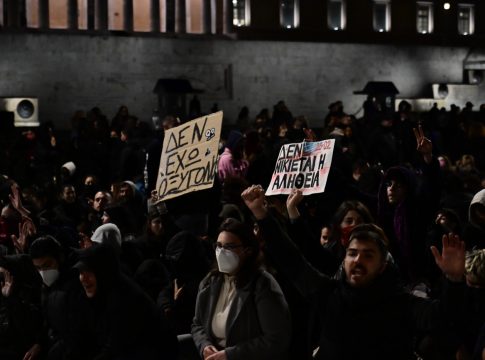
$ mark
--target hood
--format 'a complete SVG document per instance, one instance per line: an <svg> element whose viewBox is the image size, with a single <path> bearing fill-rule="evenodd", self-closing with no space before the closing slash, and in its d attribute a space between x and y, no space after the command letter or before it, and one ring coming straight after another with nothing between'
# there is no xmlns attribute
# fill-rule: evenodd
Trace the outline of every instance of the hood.
<svg viewBox="0 0 485 360"><path fill-rule="evenodd" d="M118 253L119 253L121 246L122 239L121 234L119 229L116 225L111 223L107 223L98 227L95 231L91 237L91 241L99 244L103 244L107 245L111 247Z"/></svg>
<svg viewBox="0 0 485 360"><path fill-rule="evenodd" d="M165 258L172 273L179 278L191 277L191 274L200 274L205 275L209 268L209 265L206 254L200 240L193 234L187 231L181 231L171 238L167 245L166 250Z"/></svg>
<svg viewBox="0 0 485 360"><path fill-rule="evenodd" d="M485 207L485 189L483 189L475 194L472 199L469 208L469 222L474 225L476 226L483 227L484 224L481 223L477 217L474 208L475 208L481 205Z"/></svg>
<svg viewBox="0 0 485 360"><path fill-rule="evenodd" d="M78 257L78 261L73 267L81 271L89 271L95 274L100 293L104 292L116 286L118 283L121 276L121 272L118 257L112 247L105 244L100 244L89 247L89 248L77 251Z"/></svg>
<svg viewBox="0 0 485 360"><path fill-rule="evenodd" d="M386 183L391 180L396 180L402 183L405 187L407 191L406 202L412 201L415 199L417 191L417 178L415 173L409 169L402 166L396 166L388 169L384 175L379 186L378 199L378 218L381 219L387 214L391 213L390 210L391 206L387 200L387 187Z"/></svg>

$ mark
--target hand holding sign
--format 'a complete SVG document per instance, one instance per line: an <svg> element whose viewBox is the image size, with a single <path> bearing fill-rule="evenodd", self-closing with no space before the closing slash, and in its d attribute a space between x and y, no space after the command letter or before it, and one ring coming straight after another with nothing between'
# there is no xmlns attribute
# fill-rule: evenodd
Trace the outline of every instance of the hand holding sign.
<svg viewBox="0 0 485 360"><path fill-rule="evenodd" d="M303 194L301 190L297 189L293 189L291 193L289 195L286 202L287 209L289 217L292 220L298 219L300 216L299 209L298 211L298 206L301 202L303 199Z"/></svg>
<svg viewBox="0 0 485 360"><path fill-rule="evenodd" d="M265 195L290 194L293 188L301 190L303 195L307 195L322 192L325 190L326 183L331 165L335 140L331 139L318 142L306 142L283 145L280 150L270 184Z"/></svg>

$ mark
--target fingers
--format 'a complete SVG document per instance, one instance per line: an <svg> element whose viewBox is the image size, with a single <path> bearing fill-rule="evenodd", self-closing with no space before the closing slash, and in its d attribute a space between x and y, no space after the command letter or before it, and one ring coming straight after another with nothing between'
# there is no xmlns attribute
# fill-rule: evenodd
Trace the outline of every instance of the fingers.
<svg viewBox="0 0 485 360"><path fill-rule="evenodd" d="M446 234L442 236L442 248L444 249L449 247L449 238L447 234Z"/></svg>
<svg viewBox="0 0 485 360"><path fill-rule="evenodd" d="M431 248L430 248L436 263L439 267L439 263L440 264L442 259L440 254L438 250L435 246L431 246Z"/></svg>

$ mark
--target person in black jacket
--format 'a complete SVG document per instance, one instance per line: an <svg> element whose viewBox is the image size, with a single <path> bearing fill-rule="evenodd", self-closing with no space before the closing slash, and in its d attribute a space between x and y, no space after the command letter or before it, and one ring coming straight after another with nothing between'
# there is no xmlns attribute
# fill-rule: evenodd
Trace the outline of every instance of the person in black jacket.
<svg viewBox="0 0 485 360"><path fill-rule="evenodd" d="M5 360L13 360L22 359L26 353L35 343L37 334L40 330L42 325L42 317L40 307L40 294L41 284L40 279L28 255L7 255L0 257L0 273L1 283L0 306L0 359Z"/></svg>
<svg viewBox="0 0 485 360"><path fill-rule="evenodd" d="M121 272L118 258L112 247L102 244L97 244L79 252L79 261L74 267L79 270L79 280L84 290L85 296L89 301L90 312L91 316L90 321L94 337L93 344L95 348L93 359L99 360L110 359L142 359L147 360L154 359L176 359L176 341L175 336L169 333L154 302L148 296L136 283Z"/></svg>
<svg viewBox="0 0 485 360"><path fill-rule="evenodd" d="M413 359L413 339L419 331L427 331L453 320L463 302L465 256L464 243L455 236L444 236L442 256L434 246L432 250L437 264L446 276L442 301L432 301L414 296L406 291L400 283L389 257L382 230L373 224L361 224L352 231L343 264L342 275L337 279L330 279L310 266L301 253L273 219L269 216L264 204L264 191L262 187L253 185L242 193L243 200L256 218L266 246L266 253L280 272L286 276L306 299L312 304L319 319L319 339L316 359Z"/></svg>
<svg viewBox="0 0 485 360"><path fill-rule="evenodd" d="M89 359L92 353L92 339L90 335L89 325L86 321L87 303L83 297L82 289L69 265L68 257L58 241L51 236L45 236L37 239L31 244L30 255L33 264L38 271L42 280L42 312L44 319L44 328L38 337L37 342L27 353L25 360L36 359L40 353L46 354L48 360Z"/></svg>

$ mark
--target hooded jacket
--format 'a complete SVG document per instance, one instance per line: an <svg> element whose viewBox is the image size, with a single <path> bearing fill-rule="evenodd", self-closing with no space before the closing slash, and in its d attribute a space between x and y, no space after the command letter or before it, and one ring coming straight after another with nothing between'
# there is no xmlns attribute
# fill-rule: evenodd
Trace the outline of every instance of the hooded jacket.
<svg viewBox="0 0 485 360"><path fill-rule="evenodd" d="M425 261L425 253L430 250L424 247L427 228L431 223L434 215L439 206L439 200L441 192L440 170L438 163L435 159L432 163L423 167L423 174L420 178L411 170L401 166L391 167L385 174L381 182L378 195L378 223L384 230L390 241L390 251L397 263L404 278L410 280L417 280L422 275ZM402 184L406 192L404 201L392 206L387 199L387 183L391 180L396 180Z"/></svg>
<svg viewBox="0 0 485 360"><path fill-rule="evenodd" d="M112 248L101 244L79 252L79 262L74 266L80 270L91 271L96 276L97 288L94 297L89 300L92 312L92 326L96 343L96 355L93 359L154 359L161 358L162 353L169 359L173 358L175 354L173 337L167 335L159 313L154 303L142 289L133 281L121 273L118 259Z"/></svg>
<svg viewBox="0 0 485 360"><path fill-rule="evenodd" d="M480 220L481 219L477 216L476 209L477 207L481 207L485 208L485 189L476 193L473 197L470 204L468 213L469 221L466 225L464 229L462 238L465 242L467 250L477 249L481 249L485 248L485 222Z"/></svg>
<svg viewBox="0 0 485 360"><path fill-rule="evenodd" d="M42 324L42 319L40 307L40 293L41 283L37 273L29 257L25 255L9 255L0 257L0 266L9 271L14 280L10 295L7 297L0 293L0 358L3 360L12 360L22 358L35 342L37 335L41 330Z"/></svg>

